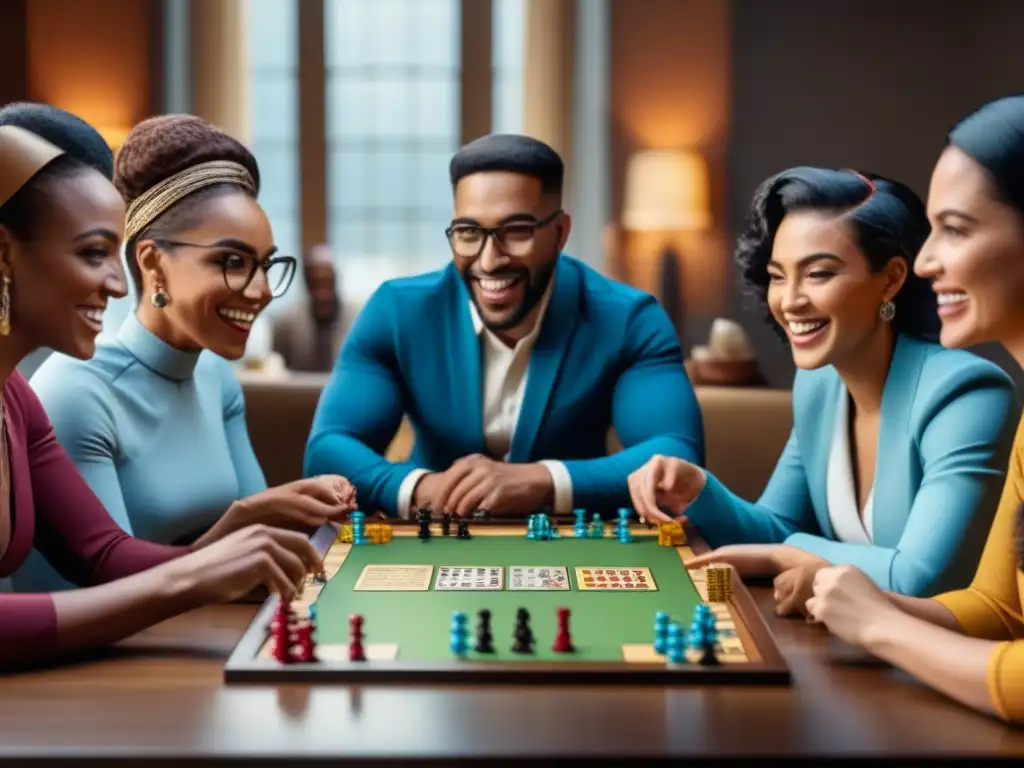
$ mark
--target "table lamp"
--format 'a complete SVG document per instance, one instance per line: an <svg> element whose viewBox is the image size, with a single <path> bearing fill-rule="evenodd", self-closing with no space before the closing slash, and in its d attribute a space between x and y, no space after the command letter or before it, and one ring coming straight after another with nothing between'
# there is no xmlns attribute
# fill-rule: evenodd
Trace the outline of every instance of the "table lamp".
<svg viewBox="0 0 1024 768"><path fill-rule="evenodd" d="M704 159L698 152L666 149L646 149L634 153L629 159L626 172L623 226L626 231L660 233L664 236L659 267L661 302L676 325L681 341L685 344L681 295L681 258L674 241L681 232L706 231L711 224L708 169Z"/></svg>

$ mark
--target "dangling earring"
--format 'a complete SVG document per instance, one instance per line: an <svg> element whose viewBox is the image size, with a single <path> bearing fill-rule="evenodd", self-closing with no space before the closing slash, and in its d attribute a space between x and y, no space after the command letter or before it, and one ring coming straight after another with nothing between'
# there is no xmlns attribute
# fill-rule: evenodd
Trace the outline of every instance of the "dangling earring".
<svg viewBox="0 0 1024 768"><path fill-rule="evenodd" d="M895 316L896 311L895 304L889 300L885 300L881 305L879 313L882 320L888 322L892 320Z"/></svg>
<svg viewBox="0 0 1024 768"><path fill-rule="evenodd" d="M8 275L4 274L2 277L2 284L0 284L0 335L6 336L11 332L10 293L9 289L11 281Z"/></svg>
<svg viewBox="0 0 1024 768"><path fill-rule="evenodd" d="M157 308L162 309L168 306L170 299L168 294L164 291L162 286L158 282L156 289L151 298L151 303Z"/></svg>

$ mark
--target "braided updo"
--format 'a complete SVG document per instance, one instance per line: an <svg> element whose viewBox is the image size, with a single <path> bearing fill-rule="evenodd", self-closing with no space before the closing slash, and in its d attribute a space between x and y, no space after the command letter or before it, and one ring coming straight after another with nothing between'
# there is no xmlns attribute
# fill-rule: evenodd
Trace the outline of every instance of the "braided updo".
<svg viewBox="0 0 1024 768"><path fill-rule="evenodd" d="M117 154L114 172L114 184L129 206L148 190L168 178L195 165L212 161L233 161L247 169L258 192L260 183L258 164L250 151L239 141L207 122L195 116L173 114L150 118L136 125ZM155 237L171 237L175 232L195 226L204 202L224 193L250 192L239 186L225 183L204 188L178 202L158 217L136 236L126 243L127 265L138 293L142 288L141 273L135 251L138 240Z"/></svg>

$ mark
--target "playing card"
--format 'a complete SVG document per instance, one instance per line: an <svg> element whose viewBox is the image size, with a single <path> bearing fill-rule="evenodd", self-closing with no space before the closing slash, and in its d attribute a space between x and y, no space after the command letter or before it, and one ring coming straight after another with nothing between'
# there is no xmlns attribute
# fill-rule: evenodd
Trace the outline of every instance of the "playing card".
<svg viewBox="0 0 1024 768"><path fill-rule="evenodd" d="M365 566L354 587L354 591L424 591L428 589L433 568L428 565L387 565L376 564Z"/></svg>
<svg viewBox="0 0 1024 768"><path fill-rule="evenodd" d="M441 591L462 590L500 590L503 586L503 571L502 567L480 566L439 566L433 589Z"/></svg>
<svg viewBox="0 0 1024 768"><path fill-rule="evenodd" d="M566 590L570 589L567 571L566 567L554 566L509 566L509 590Z"/></svg>
<svg viewBox="0 0 1024 768"><path fill-rule="evenodd" d="M657 587L649 569L644 567L575 567L578 590L585 590L656 591Z"/></svg>

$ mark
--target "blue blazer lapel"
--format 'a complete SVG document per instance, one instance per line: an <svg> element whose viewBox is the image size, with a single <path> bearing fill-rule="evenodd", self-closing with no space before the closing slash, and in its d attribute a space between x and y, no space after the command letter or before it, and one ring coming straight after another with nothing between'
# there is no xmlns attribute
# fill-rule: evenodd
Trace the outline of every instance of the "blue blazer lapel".
<svg viewBox="0 0 1024 768"><path fill-rule="evenodd" d="M802 459L817 520L823 536L834 540L835 534L831 522L828 507L828 470L837 414L838 399L841 388L841 381L833 368L831 377L801 402L801 421L809 425L804 434L798 434Z"/></svg>
<svg viewBox="0 0 1024 768"><path fill-rule="evenodd" d="M478 453L487 453L483 430L483 387L480 338L475 328L470 308L471 297L460 274L454 266L450 264L448 276L455 288L449 292L452 304L448 317L453 318L449 331L454 343L447 345L450 355L446 362L449 373L447 379L451 387L451 410L454 420L450 427L456 434L461 434L466 448L463 454ZM438 401L443 403L448 393L437 393Z"/></svg>
<svg viewBox="0 0 1024 768"><path fill-rule="evenodd" d="M510 462L525 462L530 460L537 436L556 385L556 380L578 324L580 309L580 280L577 271L564 259L560 258L555 271L553 292L541 330L530 356L525 392L510 450Z"/></svg>
<svg viewBox="0 0 1024 768"><path fill-rule="evenodd" d="M896 513L905 507L901 500L908 496L909 486L915 480L907 475L906 454L910 440L909 425L920 375L926 356L927 346L905 336L897 336L889 371L885 382L881 408L874 488L874 511L872 521L872 540L881 546L895 546L905 527L907 517ZM904 510L909 514L909 505Z"/></svg>

